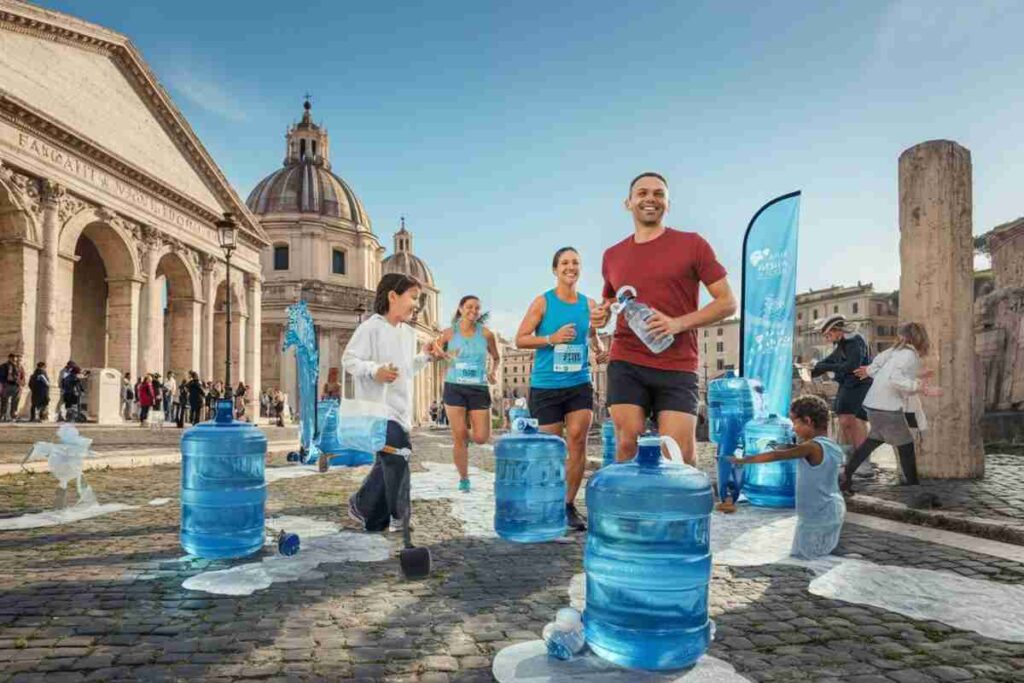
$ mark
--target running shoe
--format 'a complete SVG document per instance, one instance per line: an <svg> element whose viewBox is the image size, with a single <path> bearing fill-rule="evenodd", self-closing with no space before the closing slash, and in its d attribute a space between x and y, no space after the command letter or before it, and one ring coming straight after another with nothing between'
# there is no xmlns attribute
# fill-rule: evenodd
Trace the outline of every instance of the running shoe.
<svg viewBox="0 0 1024 683"><path fill-rule="evenodd" d="M458 486L458 490L461 492L468 493L471 489L471 484L469 479L460 479Z"/></svg>
<svg viewBox="0 0 1024 683"><path fill-rule="evenodd" d="M587 527L585 523L579 514L574 504L566 504L567 524L570 529L577 531L585 531Z"/></svg>

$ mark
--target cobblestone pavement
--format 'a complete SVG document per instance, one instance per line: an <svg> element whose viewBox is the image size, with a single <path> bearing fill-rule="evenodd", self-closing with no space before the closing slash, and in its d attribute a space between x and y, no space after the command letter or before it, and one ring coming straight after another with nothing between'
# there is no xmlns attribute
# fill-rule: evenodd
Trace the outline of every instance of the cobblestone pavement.
<svg viewBox="0 0 1024 683"><path fill-rule="evenodd" d="M415 541L432 549L435 570L425 582L402 582L394 558L381 563L320 565L325 577L278 584L247 597L229 597L185 590L182 581L198 572L228 564L183 560L178 541L178 466L94 472L89 478L101 502L123 502L136 508L59 527L0 532L0 680L312 680L489 681L492 656L507 644L536 639L557 608L567 605L569 580L582 569L583 534L566 543L515 545L493 538L465 537L448 500L417 500L414 504ZM807 592L809 572L801 567L774 565L759 567L715 567L710 604L719 631L710 652L753 681L1004 681L1024 681L1024 644L997 641L934 622L920 622L880 609L820 598ZM1024 582L1024 565L848 524L839 551L881 563L942 569L994 583ZM336 470L324 475L274 481L270 486L269 513L317 517L353 530L341 503L356 488L365 470ZM0 476L0 516L42 511L53 502L54 481L47 474ZM450 441L445 433L416 435L414 460L448 461ZM472 464L490 471L494 459L489 449L473 447ZM169 497L172 504L150 507L148 500ZM388 537L397 552L399 539Z"/></svg>
<svg viewBox="0 0 1024 683"><path fill-rule="evenodd" d="M990 454L986 456L985 478L976 480L950 480L924 479L918 487L899 486L897 471L891 468L880 468L878 477L873 481L861 483L857 486L857 491L874 497L903 504L909 507L919 507L924 494L933 494L938 503L933 509L947 515L977 518L1011 527L1024 534L1024 488L1021 484L1024 473L1024 455L1002 454Z"/></svg>

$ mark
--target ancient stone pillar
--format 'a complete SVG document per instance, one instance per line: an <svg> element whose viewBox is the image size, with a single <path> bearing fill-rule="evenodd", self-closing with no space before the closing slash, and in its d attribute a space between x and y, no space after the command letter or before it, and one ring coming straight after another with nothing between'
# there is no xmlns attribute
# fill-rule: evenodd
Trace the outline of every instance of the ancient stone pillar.
<svg viewBox="0 0 1024 683"><path fill-rule="evenodd" d="M933 383L945 391L942 397L922 399L930 429L924 433L918 458L919 473L924 477L951 478L976 478L984 474L984 458L974 397L975 371L973 313L972 167L969 150L951 141L939 140L922 143L903 152L899 159L900 289L900 322L916 321L925 324L931 339L931 351L924 359L923 367L934 372Z"/></svg>
<svg viewBox="0 0 1024 683"><path fill-rule="evenodd" d="M261 385L261 285L259 276L246 273L245 282L247 306L249 313L246 331L246 370L245 374L249 388L246 410L255 420L259 415L259 396L262 390Z"/></svg>
<svg viewBox="0 0 1024 683"><path fill-rule="evenodd" d="M56 294L59 261L58 252L60 229L60 202L65 193L63 186L45 179L42 186L43 211L41 224L43 248L40 259L38 283L38 310L35 360L45 362L52 383L56 387L59 370L63 365L56 354ZM51 389L49 416L56 417L56 404L60 396L60 389Z"/></svg>
<svg viewBox="0 0 1024 683"><path fill-rule="evenodd" d="M212 256L200 253L200 263L203 279L202 288L204 303L201 325L201 379L205 381L213 380L214 312L216 293L214 281L214 270L215 262Z"/></svg>

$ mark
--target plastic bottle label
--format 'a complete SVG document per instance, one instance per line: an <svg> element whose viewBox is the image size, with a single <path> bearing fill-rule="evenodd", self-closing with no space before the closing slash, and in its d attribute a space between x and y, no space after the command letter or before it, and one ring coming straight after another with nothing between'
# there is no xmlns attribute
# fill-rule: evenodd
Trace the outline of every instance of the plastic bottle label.
<svg viewBox="0 0 1024 683"><path fill-rule="evenodd" d="M583 368L583 364L586 352L586 346L579 344L559 344L554 347L553 371L563 373L580 372Z"/></svg>

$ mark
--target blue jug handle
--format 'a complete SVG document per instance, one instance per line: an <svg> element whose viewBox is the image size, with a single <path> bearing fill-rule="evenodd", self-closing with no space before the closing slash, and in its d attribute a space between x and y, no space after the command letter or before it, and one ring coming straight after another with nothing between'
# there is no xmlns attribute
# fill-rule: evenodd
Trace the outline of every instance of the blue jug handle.
<svg viewBox="0 0 1024 683"><path fill-rule="evenodd" d="M679 463L685 467L695 471L698 469L685 462L679 445L673 438L667 435L663 435L659 438L669 454L670 460L677 459Z"/></svg>

